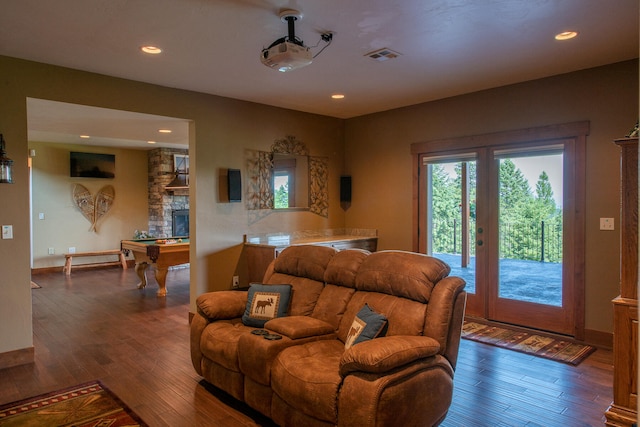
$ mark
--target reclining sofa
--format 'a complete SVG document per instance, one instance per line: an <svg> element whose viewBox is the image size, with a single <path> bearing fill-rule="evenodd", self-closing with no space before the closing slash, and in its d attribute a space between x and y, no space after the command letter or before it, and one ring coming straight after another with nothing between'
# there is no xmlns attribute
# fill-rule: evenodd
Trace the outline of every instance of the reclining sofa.
<svg viewBox="0 0 640 427"><path fill-rule="evenodd" d="M253 291L220 291L205 293L197 298L197 311L192 320L190 334L191 357L194 368L206 381L260 412L282 426L436 426L445 418L452 399L454 371L456 364L466 299L465 281L458 277L448 277L450 267L439 259L420 254L400 251L369 252L356 249L339 251L328 246L288 246L269 266L261 285L262 289L290 288L287 311L257 327L246 322ZM368 337L360 336L354 340L355 333L372 324L377 328ZM255 307L259 312L270 308L274 298L268 297ZM280 300L280 309L287 302Z"/></svg>

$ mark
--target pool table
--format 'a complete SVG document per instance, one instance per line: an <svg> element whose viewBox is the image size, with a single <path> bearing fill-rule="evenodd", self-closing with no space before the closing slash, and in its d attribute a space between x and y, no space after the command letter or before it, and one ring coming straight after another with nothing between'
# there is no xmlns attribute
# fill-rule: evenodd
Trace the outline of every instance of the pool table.
<svg viewBox="0 0 640 427"><path fill-rule="evenodd" d="M143 289L147 283L145 272L152 263L155 268L155 277L159 286L157 293L158 296L166 296L166 278L169 267L177 265L189 263L189 248L190 246L188 237L170 237L172 238L123 240L121 242L121 249L125 254L132 253L136 262L135 270L141 281L138 285L138 289Z"/></svg>

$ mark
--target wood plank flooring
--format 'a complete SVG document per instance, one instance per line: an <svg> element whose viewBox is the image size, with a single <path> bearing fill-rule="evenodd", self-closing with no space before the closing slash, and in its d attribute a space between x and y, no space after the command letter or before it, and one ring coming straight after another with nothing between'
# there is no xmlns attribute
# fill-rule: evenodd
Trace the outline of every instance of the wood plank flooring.
<svg viewBox="0 0 640 427"><path fill-rule="evenodd" d="M74 271L70 278L59 272L35 275L32 279L42 287L32 291L35 356L34 364L0 370L0 404L88 381L98 379L116 394L151 426L234 426L271 426L270 421L216 389L203 383L192 367L189 352L188 314L189 300L189 269L171 270L167 278L168 297L156 298L157 285L152 281L145 290L136 290L137 278L133 269L114 269ZM598 350L579 366L575 367L462 339L452 407L443 426L599 426L604 424L603 414L612 400L612 356L610 351Z"/></svg>

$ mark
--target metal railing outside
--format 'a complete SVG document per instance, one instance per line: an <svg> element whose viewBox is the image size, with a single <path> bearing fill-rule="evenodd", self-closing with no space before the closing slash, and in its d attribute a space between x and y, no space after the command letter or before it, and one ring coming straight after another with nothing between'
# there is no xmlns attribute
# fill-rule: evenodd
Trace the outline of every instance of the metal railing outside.
<svg viewBox="0 0 640 427"><path fill-rule="evenodd" d="M546 262L561 263L563 251L562 238L562 225L560 221L522 221L515 223L500 223L499 238L499 258ZM432 237L433 252L440 253L461 254L463 250L460 219L452 221L434 221ZM475 242L475 221L470 221L470 231L469 242ZM475 256L475 244L470 244L469 251L470 256Z"/></svg>

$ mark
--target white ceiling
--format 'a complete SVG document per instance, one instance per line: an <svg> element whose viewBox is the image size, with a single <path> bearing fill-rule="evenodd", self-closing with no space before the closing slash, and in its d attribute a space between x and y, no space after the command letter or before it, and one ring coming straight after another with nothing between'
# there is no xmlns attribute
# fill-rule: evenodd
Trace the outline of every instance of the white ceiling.
<svg viewBox="0 0 640 427"><path fill-rule="evenodd" d="M99 146L123 147L137 149L150 149L160 147L187 148L189 138L189 122L181 119L73 104L32 98L27 98L28 122L28 140L33 141ZM171 130L170 134L158 132L161 129ZM90 136L85 140L81 135Z"/></svg>
<svg viewBox="0 0 640 427"><path fill-rule="evenodd" d="M3 2L0 17L0 54L109 75L341 118L347 118L471 92L617 62L638 57L638 0L81 0L22 0ZM263 66L259 59L261 49L287 34L287 26L277 16L282 9L298 9L304 17L295 24L296 35L317 53L326 44L320 40L321 33L333 32L333 42L307 67L284 74ZM105 113L113 119L114 113L95 108L90 111L35 100L29 103L30 138L74 135L93 132L90 122ZM102 138L127 141L158 140L156 128L152 136L128 133L138 128L136 119L169 120L143 115L121 122L118 135L96 134ZM401 53L398 58L383 62L372 61L364 54L385 47ZM553 35L566 30L579 31L579 37L565 42L556 41ZM152 44L164 49L158 57L140 53L139 46ZM330 95L338 92L346 94L343 100L331 100Z"/></svg>

